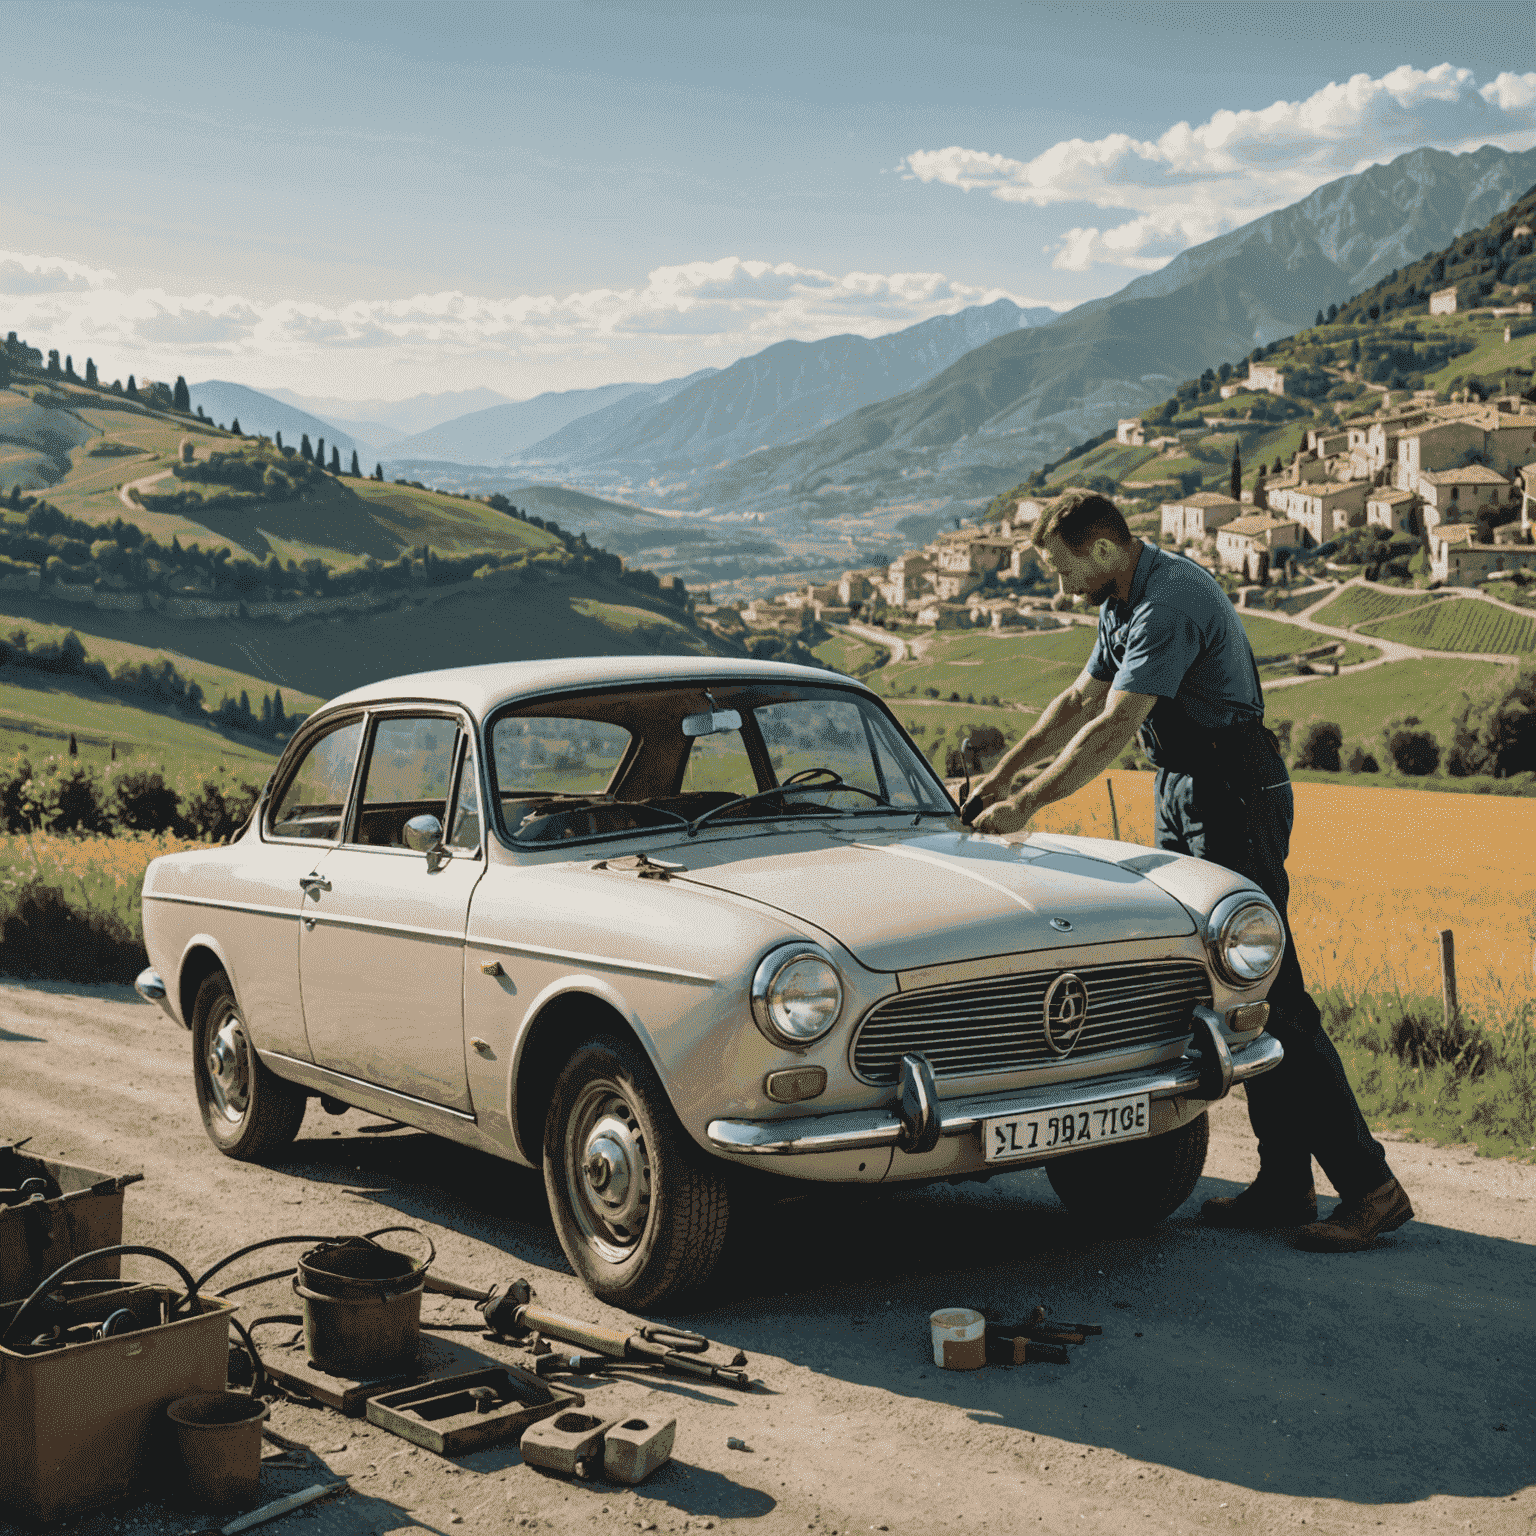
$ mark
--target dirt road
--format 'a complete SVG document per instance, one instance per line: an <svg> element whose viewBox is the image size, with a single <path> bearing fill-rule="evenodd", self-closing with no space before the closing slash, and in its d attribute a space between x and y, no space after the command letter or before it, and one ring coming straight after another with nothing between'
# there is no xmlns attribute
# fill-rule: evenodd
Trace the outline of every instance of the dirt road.
<svg viewBox="0 0 1536 1536"><path fill-rule="evenodd" d="M339 1473L352 1478L352 1493L261 1528L278 1536L300 1533L713 1530L763 1533L1097 1532L1532 1531L1536 1517L1536 1170L1400 1142L1390 1150L1420 1217L1375 1253L1305 1256L1272 1237L1206 1233L1193 1216L1199 1199L1246 1183L1257 1163L1241 1102L1217 1104L1208 1173L1191 1202L1150 1236L1096 1241L1071 1225L1038 1171L867 1199L801 1201L773 1208L736 1244L717 1308L679 1321L745 1350L767 1389L750 1396L678 1381L585 1383L595 1412L677 1416L676 1459L639 1490L557 1481L523 1465L515 1449L488 1449L449 1464L363 1422L286 1402L273 1409L273 1427L312 1449L307 1467L262 1475L269 1499ZM373 1132L374 1117L311 1111L291 1160L270 1170L226 1161L206 1142L194 1108L186 1035L125 989L0 984L0 1136L34 1136L34 1149L104 1170L146 1172L126 1193L125 1238L168 1248L196 1270L262 1235L356 1232L407 1220L433 1235L442 1273L476 1282L523 1275L556 1310L617 1323L572 1278L554 1238L538 1177L411 1131ZM1017 1316L1039 1300L1059 1319L1102 1322L1105 1335L1075 1349L1071 1365L946 1374L932 1366L926 1318L937 1307L968 1303ZM184 1507L152 1503L71 1526L83 1536L171 1536L207 1523ZM244 1318L293 1308L285 1281L243 1294ZM429 1298L427 1318L471 1319L468 1304ZM154 1264L130 1258L129 1272L149 1276ZM262 1272L264 1254L229 1276Z"/></svg>

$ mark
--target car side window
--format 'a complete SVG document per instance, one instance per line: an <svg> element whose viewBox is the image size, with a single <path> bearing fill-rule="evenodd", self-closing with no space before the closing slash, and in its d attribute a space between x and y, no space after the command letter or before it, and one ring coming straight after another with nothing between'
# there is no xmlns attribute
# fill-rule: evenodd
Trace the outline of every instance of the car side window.
<svg viewBox="0 0 1536 1536"><path fill-rule="evenodd" d="M362 734L362 720L353 720L331 729L311 745L283 792L269 825L269 836L276 838L335 841L339 836L345 804Z"/></svg>
<svg viewBox="0 0 1536 1536"><path fill-rule="evenodd" d="M481 838L480 800L474 751L466 746L445 841L451 847L472 850L479 850Z"/></svg>
<svg viewBox="0 0 1536 1536"><path fill-rule="evenodd" d="M368 846L403 847L405 822L422 815L434 816L441 826L446 820L446 804L459 728L455 720L438 717L392 716L377 720L365 772L355 842Z"/></svg>

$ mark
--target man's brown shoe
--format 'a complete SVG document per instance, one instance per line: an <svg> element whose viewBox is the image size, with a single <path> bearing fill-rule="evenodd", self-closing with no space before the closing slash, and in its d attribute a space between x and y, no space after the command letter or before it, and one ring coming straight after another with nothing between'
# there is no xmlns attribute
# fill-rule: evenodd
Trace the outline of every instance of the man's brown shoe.
<svg viewBox="0 0 1536 1536"><path fill-rule="evenodd" d="M1414 1215L1409 1196L1395 1177L1374 1190L1351 1201L1341 1201L1326 1221L1315 1222L1303 1227L1296 1239L1296 1247L1318 1252L1354 1252L1373 1246L1379 1237L1404 1225Z"/></svg>
<svg viewBox="0 0 1536 1536"><path fill-rule="evenodd" d="M1199 1215L1206 1224L1225 1228L1258 1229L1299 1226L1316 1220L1317 1208L1315 1187L1309 1185L1305 1191L1281 1196L1256 1181L1235 1197L1214 1197L1203 1202Z"/></svg>

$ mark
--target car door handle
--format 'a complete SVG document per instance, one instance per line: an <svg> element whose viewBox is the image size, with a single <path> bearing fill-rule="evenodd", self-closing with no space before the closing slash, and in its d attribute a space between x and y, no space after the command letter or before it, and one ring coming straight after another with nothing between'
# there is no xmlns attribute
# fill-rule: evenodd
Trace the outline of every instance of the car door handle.
<svg viewBox="0 0 1536 1536"><path fill-rule="evenodd" d="M298 882L302 890L308 895L317 896L321 891L329 892L333 888L330 881L316 872L310 874L300 878Z"/></svg>

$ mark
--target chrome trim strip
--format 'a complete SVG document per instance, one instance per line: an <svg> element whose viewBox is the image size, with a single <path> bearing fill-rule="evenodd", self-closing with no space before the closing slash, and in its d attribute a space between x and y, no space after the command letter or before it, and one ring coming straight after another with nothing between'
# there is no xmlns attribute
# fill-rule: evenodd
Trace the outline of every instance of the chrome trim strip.
<svg viewBox="0 0 1536 1536"><path fill-rule="evenodd" d="M985 1118L1078 1107L1102 1099L1146 1092L1153 1099L1200 1095L1202 1063L1186 1056L1164 1068L1110 1075L1059 1087L1053 1086L1007 1094L939 1101L940 1136L954 1137L977 1132ZM870 1150L901 1145L903 1123L891 1108L879 1108L766 1122L716 1120L709 1123L706 1134L714 1147L723 1152L757 1155L800 1155L823 1152ZM1273 1036L1263 1035L1232 1058L1232 1084L1239 1084L1276 1066L1283 1060L1283 1047Z"/></svg>
<svg viewBox="0 0 1536 1536"><path fill-rule="evenodd" d="M673 968L622 960L598 955L516 943L508 941L469 935L465 941L469 946L531 956L566 961L582 965L712 985L718 984L718 977Z"/></svg>
<svg viewBox="0 0 1536 1536"><path fill-rule="evenodd" d="M146 892L143 899L147 901L157 901L230 910L297 919L302 915L300 907L279 907L207 897L184 895L160 892Z"/></svg>
<svg viewBox="0 0 1536 1536"><path fill-rule="evenodd" d="M419 1113L423 1111L442 1115L463 1123L478 1123L475 1114L423 1099L274 1051L259 1051L258 1055L265 1064L281 1064L279 1075L322 1092L333 1086L343 1087L409 1107Z"/></svg>

